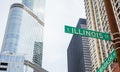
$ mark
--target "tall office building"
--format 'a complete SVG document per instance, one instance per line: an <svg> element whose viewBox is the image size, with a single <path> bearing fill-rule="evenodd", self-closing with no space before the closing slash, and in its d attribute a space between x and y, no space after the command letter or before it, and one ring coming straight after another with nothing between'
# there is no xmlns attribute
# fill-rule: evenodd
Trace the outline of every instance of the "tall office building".
<svg viewBox="0 0 120 72"><path fill-rule="evenodd" d="M84 0L85 4L85 8L87 20L87 23L88 29L94 30L100 32L110 33L110 29L109 27L108 20L104 4L104 0ZM111 42L112 41L107 41L93 38L89 38L90 48L91 57L92 63L92 72L96 72L97 70L104 61L109 55L112 51L113 50L113 46ZM120 13L118 9L119 9L118 2L120 0L110 0L113 7L117 23L118 23L118 27L120 25L119 22L120 24L120 19L119 17ZM112 70L112 66L113 68L112 63L106 70L105 72L109 72L107 71L111 72Z"/></svg>
<svg viewBox="0 0 120 72"><path fill-rule="evenodd" d="M36 72L34 68L33 70L34 66L41 67L42 63L42 57L43 41L43 32L44 22L40 19L40 15L39 17L31 10L34 9L34 4L30 4L33 3L38 0L29 0L33 2L31 2L23 4L25 5L17 3L12 5L10 9L8 20L4 37L3 42L2 48L0 56L0 65L1 67L3 63L7 64L5 66L6 68L3 67L3 68L0 67L0 71L10 72ZM28 64L24 62L29 62L34 63L30 65L31 67L27 66L23 66L23 64ZM16 70L17 66L18 67L21 69L18 71ZM17 64L19 62L18 66L14 64ZM12 69L9 68L13 67L12 68ZM33 68L31 68L32 66Z"/></svg>
<svg viewBox="0 0 120 72"><path fill-rule="evenodd" d="M82 37L78 35L73 35L73 36L70 43L67 51L68 61L68 72L92 72L91 61L89 47L88 38L86 37ZM77 28L85 28L85 30L87 26L86 23L86 19L81 19L80 17L78 24L77 23Z"/></svg>

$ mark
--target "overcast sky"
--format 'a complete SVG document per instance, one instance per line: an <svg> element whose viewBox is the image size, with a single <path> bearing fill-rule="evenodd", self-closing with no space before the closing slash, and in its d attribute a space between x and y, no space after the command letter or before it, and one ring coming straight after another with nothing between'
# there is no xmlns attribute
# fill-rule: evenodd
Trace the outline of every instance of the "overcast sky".
<svg viewBox="0 0 120 72"><path fill-rule="evenodd" d="M67 48L70 42L72 35L73 34L70 34L64 33L64 25L75 26L76 26L79 18L85 18L84 4L84 0L46 0L45 18L45 20L44 35L44 39L43 62L43 68L44 68L50 72L67 72ZM2 0L0 3L0 48L1 46L4 34L6 24L9 10L11 4L15 2L19 2L22 0Z"/></svg>

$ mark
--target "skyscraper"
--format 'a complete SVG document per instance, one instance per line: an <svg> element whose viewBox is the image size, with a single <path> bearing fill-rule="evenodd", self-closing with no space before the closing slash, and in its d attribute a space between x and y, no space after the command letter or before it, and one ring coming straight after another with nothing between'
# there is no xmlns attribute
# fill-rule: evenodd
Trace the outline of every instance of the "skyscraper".
<svg viewBox="0 0 120 72"><path fill-rule="evenodd" d="M85 4L85 8L87 20L87 23L88 29L94 30L99 32L110 33L110 29L109 27L108 20L104 4L104 0L84 0ZM92 63L92 72L96 72L97 70L104 61L109 55L112 51L113 50L113 46L111 41L107 41L93 38L89 38L90 48L91 57ZM119 0L110 0L114 10L114 14L116 18L116 20L118 24L119 27L120 24L119 13L117 13L117 11L119 12L118 8L119 10L118 4ZM112 65L109 65L108 69L105 70L108 72L108 71L111 72L112 70Z"/></svg>
<svg viewBox="0 0 120 72"><path fill-rule="evenodd" d="M68 61L68 72L92 72L91 63L90 53L89 48L88 38L86 37L82 37L78 35L73 35L73 36L70 43L67 51ZM82 19L80 18L77 25L77 28L85 28L85 30L87 26L86 23L86 19Z"/></svg>
<svg viewBox="0 0 120 72"><path fill-rule="evenodd" d="M20 61L21 63L20 65L19 63L17 67L21 67L21 71L20 72L30 72L28 71L32 72L35 71L34 69L29 67L30 66L23 66L24 62L24 60L28 61L40 67L41 67L42 63L42 57L43 41L43 32L44 22L40 19L40 15L38 18L37 14L34 14L34 12L32 10L34 6L34 4L30 4L37 0L30 0L33 2L25 3L24 5L22 4L17 3L12 5L10 9L8 20L4 37L3 42L2 48L0 56L0 62L3 63L8 63L8 64L6 71L9 72L13 72L14 69L15 72L19 72L15 70L16 67L13 66L15 66L14 64ZM1 70L5 68L0 68L0 71L3 71ZM13 71L12 69L9 68L13 67ZM25 6L26 3L27 6ZM20 59L22 60L19 60Z"/></svg>

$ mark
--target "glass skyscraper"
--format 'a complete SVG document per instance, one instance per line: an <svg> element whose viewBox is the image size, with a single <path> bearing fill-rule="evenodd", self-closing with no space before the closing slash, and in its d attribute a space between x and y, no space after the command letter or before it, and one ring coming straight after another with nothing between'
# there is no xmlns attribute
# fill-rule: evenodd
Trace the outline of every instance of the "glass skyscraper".
<svg viewBox="0 0 120 72"><path fill-rule="evenodd" d="M83 37L78 35L73 35L73 36L70 43L67 51L68 63L68 72L92 72L92 66L91 68L92 64L91 66L91 60L89 48L88 38L87 37ZM86 29L87 28L86 19L84 19L80 18L77 25L77 28L85 28Z"/></svg>
<svg viewBox="0 0 120 72"><path fill-rule="evenodd" d="M44 24L43 20L40 19L40 16L37 16L37 14L35 14L33 10L34 10L34 4L30 4L37 0L23 0L26 1L25 4L21 4L17 3L13 4L10 9L8 20L4 37L3 42L2 48L0 56L0 61L1 63L5 63L9 64L5 67L7 68L5 72L13 72L11 68L10 70L9 68L13 67L13 69L16 72L31 72L35 71L34 69L29 67L30 66L23 66L24 62L24 60L26 60L32 63L41 67L42 63L42 58L43 42L43 30ZM18 71L14 69L17 67L14 67L14 64L20 61L18 60L21 59L22 59L20 64L19 64L21 68L20 69L22 70ZM0 68L0 71L4 70L4 68ZM7 58L8 60L8 61L6 60ZM13 64L10 63L13 62ZM29 3L26 3L27 2Z"/></svg>
<svg viewBox="0 0 120 72"><path fill-rule="evenodd" d="M1 52L4 53L10 53L15 54L17 50L16 51L17 47L19 38L20 29L22 18L22 9L18 7L13 7L15 8L11 7L9 14L7 25L6 30L4 37L2 48Z"/></svg>

